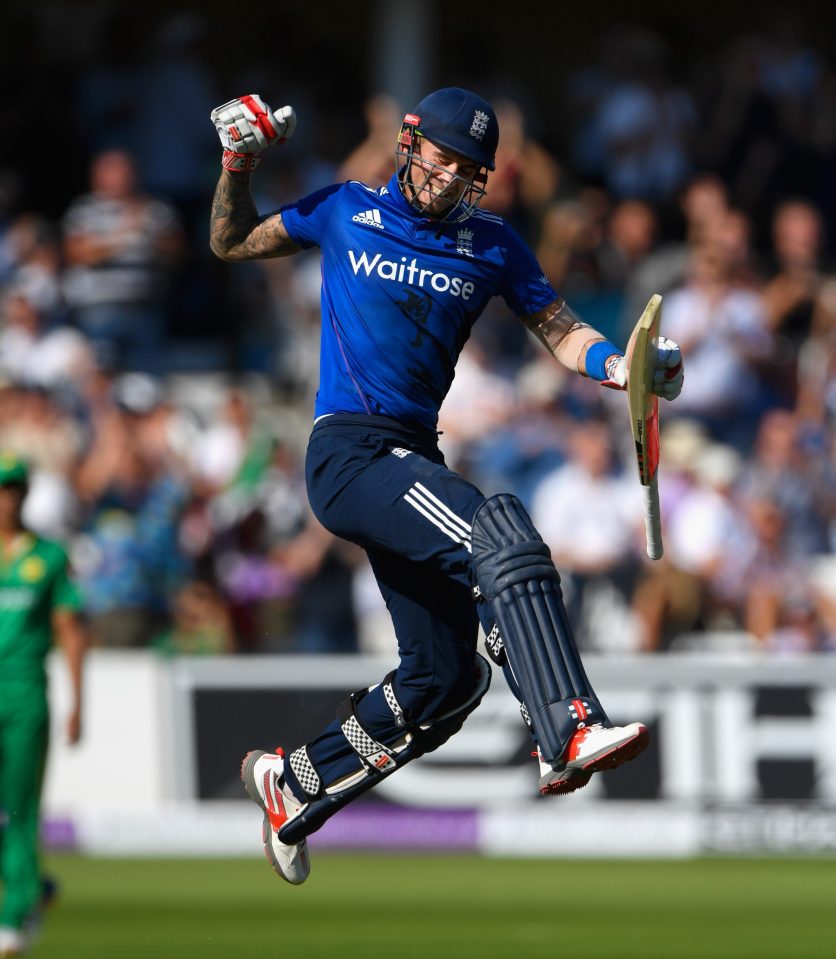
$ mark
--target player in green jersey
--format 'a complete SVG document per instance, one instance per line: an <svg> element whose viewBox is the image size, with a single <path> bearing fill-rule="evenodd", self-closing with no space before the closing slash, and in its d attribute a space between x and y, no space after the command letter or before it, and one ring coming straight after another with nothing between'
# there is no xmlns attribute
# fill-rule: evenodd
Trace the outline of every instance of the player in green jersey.
<svg viewBox="0 0 836 959"><path fill-rule="evenodd" d="M38 839L41 787L47 751L49 724L47 697L46 659L54 640L63 648L68 664L72 690L72 704L65 731L70 744L78 741L81 731L82 670L87 637L79 615L81 604L79 592L69 578L67 556L63 548L28 531L22 523L22 509L28 486L28 467L13 454L0 452L0 809L6 821L0 831L0 881L3 887L0 908L0 958L23 955L29 943L31 927L38 913L42 892Z"/></svg>

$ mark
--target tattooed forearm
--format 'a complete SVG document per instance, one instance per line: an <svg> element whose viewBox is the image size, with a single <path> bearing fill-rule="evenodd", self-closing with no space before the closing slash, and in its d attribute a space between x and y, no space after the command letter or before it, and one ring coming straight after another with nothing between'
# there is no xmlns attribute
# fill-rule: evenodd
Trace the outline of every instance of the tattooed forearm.
<svg viewBox="0 0 836 959"><path fill-rule="evenodd" d="M216 255L222 258L238 258L231 254L247 239L250 233L258 224L258 215L250 190L249 175L223 171L217 185L212 206L210 226L210 247Z"/></svg>
<svg viewBox="0 0 836 959"><path fill-rule="evenodd" d="M259 216L250 191L248 174L223 172L218 183L212 205L210 227L210 246L215 255L226 261L233 261L284 256L298 251L299 247L293 241L285 229L279 214L268 216L262 220Z"/></svg>

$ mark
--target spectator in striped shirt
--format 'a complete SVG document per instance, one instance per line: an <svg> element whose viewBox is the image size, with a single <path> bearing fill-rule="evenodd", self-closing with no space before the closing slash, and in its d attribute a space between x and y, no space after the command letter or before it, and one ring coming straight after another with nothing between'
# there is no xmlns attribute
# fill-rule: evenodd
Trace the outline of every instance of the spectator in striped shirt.
<svg viewBox="0 0 836 959"><path fill-rule="evenodd" d="M167 202L145 195L138 188L133 158L122 150L111 150L98 155L91 164L91 192L74 200L63 219L65 256L68 266L65 291L76 325L91 338L96 348L120 369L158 373L166 325L166 297L169 279L184 246L176 211Z"/></svg>

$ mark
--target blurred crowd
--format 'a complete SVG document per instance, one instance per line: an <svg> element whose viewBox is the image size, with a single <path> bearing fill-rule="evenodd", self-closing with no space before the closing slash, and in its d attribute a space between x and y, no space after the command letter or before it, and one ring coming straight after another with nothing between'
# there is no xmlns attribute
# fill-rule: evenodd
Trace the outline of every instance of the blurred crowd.
<svg viewBox="0 0 836 959"><path fill-rule="evenodd" d="M682 345L687 376L680 400L662 410L661 490L666 557L656 564L645 559L642 505L623 395L564 372L497 300L474 327L438 426L447 461L488 493L513 490L528 506L562 573L567 603L582 649L625 653L682 649L836 650L836 238L826 227L836 221L836 74L790 19L774 18L753 33L733 38L711 69L696 62L687 77L659 35L637 30L610 35L563 89L565 153L529 133L530 120L518 98L490 89L500 120L500 149L484 207L506 217L530 242L550 280L582 318L622 345L652 292L664 294L663 332ZM85 188L40 207L13 162L0 171L0 446L21 454L34 469L24 517L31 529L69 543L96 644L111 647L153 646L166 655L280 651L312 652L392 649L391 627L362 552L324 532L307 508L302 467L317 375L319 270L317 254L232 266L212 263L204 237L220 152L207 112L226 98L200 50L206 23L192 13L162 21L145 62L120 61L117 47L105 47L80 75L73 93L84 126ZM376 187L390 178L402 105L378 94L366 100L366 140L349 143L317 135L315 107L307 111L298 136L265 162L253 184L263 212L330 182L354 177ZM266 67L238 78L234 90L262 81L279 85ZM150 148L165 136L174 164Z"/></svg>

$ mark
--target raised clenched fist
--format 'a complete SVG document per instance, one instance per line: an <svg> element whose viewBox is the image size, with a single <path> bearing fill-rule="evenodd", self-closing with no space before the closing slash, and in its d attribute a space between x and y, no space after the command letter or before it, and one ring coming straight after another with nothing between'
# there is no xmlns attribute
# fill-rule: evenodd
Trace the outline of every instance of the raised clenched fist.
<svg viewBox="0 0 836 959"><path fill-rule="evenodd" d="M234 99L213 110L210 115L224 148L223 167L236 172L249 172L258 166L261 151L267 147L285 142L293 133L296 123L296 114L291 106L285 106L275 111L265 104L261 97L253 94Z"/></svg>

